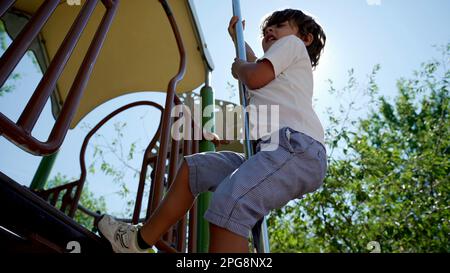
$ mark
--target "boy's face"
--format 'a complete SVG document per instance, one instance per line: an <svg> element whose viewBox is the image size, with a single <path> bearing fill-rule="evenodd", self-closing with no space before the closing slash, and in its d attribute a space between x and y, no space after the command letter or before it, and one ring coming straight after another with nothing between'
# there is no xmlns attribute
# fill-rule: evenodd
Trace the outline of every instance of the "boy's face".
<svg viewBox="0 0 450 273"><path fill-rule="evenodd" d="M291 25L289 21L285 21L278 24L274 25L267 26L264 30L264 36L262 40L262 47L264 52L266 52L271 46L274 43L279 39L286 36L291 35L295 35L299 37L300 38L299 34L299 30L297 26L293 24L292 23Z"/></svg>

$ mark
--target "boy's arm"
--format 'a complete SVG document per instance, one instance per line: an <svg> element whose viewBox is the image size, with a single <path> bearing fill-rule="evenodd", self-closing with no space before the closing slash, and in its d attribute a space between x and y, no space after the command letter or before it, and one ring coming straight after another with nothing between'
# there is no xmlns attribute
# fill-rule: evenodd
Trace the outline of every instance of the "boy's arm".
<svg viewBox="0 0 450 273"><path fill-rule="evenodd" d="M272 64L269 60L265 59L261 60L257 62L246 62L236 58L232 66L232 73L235 78L238 79L250 89L255 90L263 87L275 79L275 74L274 69Z"/></svg>
<svg viewBox="0 0 450 273"><path fill-rule="evenodd" d="M258 59L251 47L249 46L247 42L245 42L246 52L247 63L248 62L250 62L255 63L257 60ZM237 43L234 40L232 41L235 43Z"/></svg>
<svg viewBox="0 0 450 273"><path fill-rule="evenodd" d="M257 58L251 47L249 46L247 42L245 43L246 49L246 53L247 61L250 62L254 62L252 63L256 62Z"/></svg>

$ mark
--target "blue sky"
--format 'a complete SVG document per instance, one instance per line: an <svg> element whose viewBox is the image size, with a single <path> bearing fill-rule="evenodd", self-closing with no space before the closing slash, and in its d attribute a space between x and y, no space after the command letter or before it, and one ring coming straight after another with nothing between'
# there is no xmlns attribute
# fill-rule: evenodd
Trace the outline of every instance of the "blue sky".
<svg viewBox="0 0 450 273"><path fill-rule="evenodd" d="M263 17L276 10L290 7L300 9L315 16L326 32L327 44L318 68L314 73L315 81L315 106L319 117L326 127L325 108L338 104L340 99L327 94L327 79L333 79L337 88L342 87L347 79L347 70L354 68L357 79L363 83L375 64L380 64L381 68L377 78L381 93L393 97L396 92L395 83L398 78L407 77L425 61L440 55L431 46L450 43L450 20L448 16L450 9L450 1L445 0L303 0L241 0L242 15L246 21L245 37L258 56L262 55L259 26ZM231 95L227 82L236 83L230 74L230 68L234 58L234 49L227 32L228 21L232 15L231 1L196 0L195 2L204 35L215 65L212 77L212 84L216 93L216 98L238 102L238 94ZM19 182L28 186L41 158L27 154L0 137L0 170ZM41 75L26 57L15 71L22 73L22 81L17 82L15 91L0 98L0 110L13 120L17 119L19 112L25 105ZM51 176L59 172L73 178L79 177L78 154L82 139L87 131L80 127L70 131L62 148ZM150 128L156 112L139 109L123 116L120 120L128 123L131 134L125 134L125 147L137 139L143 148L155 129ZM116 99L96 109L83 120L83 124L94 124L102 117L123 104L140 99L153 99L162 104L164 96L153 93L140 93ZM108 178L98 172L88 176L89 184L97 196L105 195L109 204L119 215L124 206L112 205L114 193L118 188ZM45 139L53 122L48 104L34 134L41 139ZM126 177L134 186L138 181L129 172ZM103 131L103 135L111 135L114 131L112 125ZM138 168L141 160L136 158L129 163ZM111 162L121 164L111 155ZM88 152L89 157L93 151L91 147Z"/></svg>
<svg viewBox="0 0 450 273"><path fill-rule="evenodd" d="M326 80L330 78L338 84L346 80L347 71L351 68L355 69L360 78L369 73L373 66L379 63L382 67L379 76L379 82L383 90L393 90L395 86L395 80L402 76L407 76L423 62L435 54L431 46L446 44L449 40L450 36L448 11L450 10L450 2L443 0L433 0L429 1L417 0L371 0L313 0L280 0L274 1L242 0L241 4L242 14L246 22L245 38L259 56L262 55L259 26L261 21L264 16L276 10L289 7L303 10L315 16L323 27L327 36L327 44L319 65L315 73L315 94L317 98L326 99L320 101L319 105L330 103L327 99L322 97L327 89ZM216 66L216 71L213 75L213 82L219 98L227 99L227 93L221 90L224 82L233 80L229 73L229 69L233 60L234 50L229 40L226 30L231 12L230 1L218 1L196 0L196 4L200 19L204 22L203 29ZM380 5L368 5L378 1Z"/></svg>

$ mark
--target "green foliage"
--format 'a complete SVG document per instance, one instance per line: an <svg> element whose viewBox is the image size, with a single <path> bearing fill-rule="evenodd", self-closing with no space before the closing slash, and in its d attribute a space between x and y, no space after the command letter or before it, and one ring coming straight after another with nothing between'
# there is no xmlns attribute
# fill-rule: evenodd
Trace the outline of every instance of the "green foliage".
<svg viewBox="0 0 450 273"><path fill-rule="evenodd" d="M13 71L4 85L0 87L0 97L15 90L17 88L16 87L15 83L22 78L22 74ZM0 19L0 56L5 52L9 45L11 40L6 32L5 27L2 21ZM26 58L28 58L33 64L37 71L37 73L42 73L40 67L36 58L33 52L31 51L27 51Z"/></svg>
<svg viewBox="0 0 450 273"><path fill-rule="evenodd" d="M14 83L21 78L20 74L13 72L10 76L7 81L4 85L0 87L0 96L1 98L4 94L12 92L15 88L15 84ZM3 54L3 52L7 49L8 45L8 36L5 29L3 22L0 21L0 53Z"/></svg>
<svg viewBox="0 0 450 273"><path fill-rule="evenodd" d="M88 167L88 172L92 174L96 174L96 170L110 178L112 182L118 186L119 190L115 192L123 201L125 205L125 210L120 217L131 218L134 211L136 192L129 190L130 181L125 179L131 175L137 185L141 170L132 165L131 161L136 158L139 158L146 149L139 144L139 140L135 140L128 145L126 143L127 122L117 121L113 123L114 135L106 136L101 133L96 133L94 139L90 145L93 149L92 160ZM151 180L149 171L145 179L149 184ZM84 123L85 130L91 130L88 125ZM144 192L144 198L148 196L148 192Z"/></svg>
<svg viewBox="0 0 450 273"><path fill-rule="evenodd" d="M4 25L2 21L0 21L0 49L3 51L5 51L8 45L7 42L7 36L6 31Z"/></svg>
<svg viewBox="0 0 450 273"><path fill-rule="evenodd" d="M97 198L94 195L89 189L87 184L85 184L83 190L80 200L79 204L94 212L101 211L99 212L105 213L107 210L105 201L103 197ZM91 231L93 228L93 218L83 213L78 210L75 214L74 220L82 225ZM51 188L69 183L75 179L71 180L64 176L59 173L57 175L47 182L47 188ZM58 200L57 206L58 208L61 201L62 200ZM62 197L63 193L59 196Z"/></svg>
<svg viewBox="0 0 450 273"><path fill-rule="evenodd" d="M21 78L20 74L13 72L4 85L0 87L0 96L1 98L4 94L12 92L15 88L15 86L14 82L20 79Z"/></svg>
<svg viewBox="0 0 450 273"><path fill-rule="evenodd" d="M368 87L363 90L364 96L373 107L366 118L351 120L349 113L357 111L355 100L349 103L347 107L340 107L337 114L329 110L330 126L326 132L330 157L327 177L321 189L271 214L268 221L272 252L369 252L368 244L372 241L379 242L382 252L450 252L450 199L449 171L450 167L449 86L450 73L448 69L450 50L450 44L443 49L443 62L433 61L423 64L421 70L415 73L411 79L400 79L397 84L398 93L393 101L378 95L378 88L375 82L375 76L380 66L376 66L369 78ZM346 93L358 89L351 70L347 86L339 91L332 87L330 93Z"/></svg>

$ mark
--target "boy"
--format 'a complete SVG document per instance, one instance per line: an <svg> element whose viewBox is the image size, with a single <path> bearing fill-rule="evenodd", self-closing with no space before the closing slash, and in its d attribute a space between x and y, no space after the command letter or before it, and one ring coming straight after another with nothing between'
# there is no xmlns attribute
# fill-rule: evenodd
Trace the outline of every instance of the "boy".
<svg viewBox="0 0 450 273"><path fill-rule="evenodd" d="M298 10L288 9L275 12L264 21L262 26L263 36L262 45L265 55L259 60L247 44L247 62L236 59L232 66L232 74L248 87L251 95L249 103L255 106L279 105L279 121L257 122L250 116L251 123L258 126L256 154L246 161L244 154L225 151L221 152L209 152L186 156L169 191L155 212L141 228L116 221L111 216L104 216L99 222L99 230L111 243L115 252L144 252L157 242L163 234L189 210L199 192L214 191L210 206L204 216L210 224L210 252L248 252L248 236L251 229L259 219L268 214L270 210L280 208L288 202L320 188L326 173L326 154L323 129L312 107L313 79L312 70L317 64L326 39L322 28L309 16ZM229 33L233 37L237 17L232 17L229 26ZM269 142L277 144L275 149L265 150L260 148ZM260 132L269 132L260 136ZM219 142L216 136L214 143Z"/></svg>

